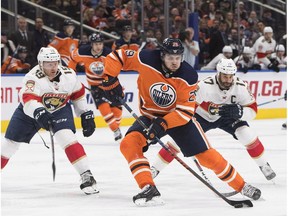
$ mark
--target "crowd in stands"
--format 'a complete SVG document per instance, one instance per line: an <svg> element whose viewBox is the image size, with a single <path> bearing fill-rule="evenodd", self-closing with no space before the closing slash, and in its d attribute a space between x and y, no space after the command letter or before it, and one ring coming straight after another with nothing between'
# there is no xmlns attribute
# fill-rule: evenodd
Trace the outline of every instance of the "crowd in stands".
<svg viewBox="0 0 288 216"><path fill-rule="evenodd" d="M195 0L194 11L199 14L199 25L197 29L191 27L187 28L186 21L186 15L191 13L191 1L186 12L185 0L169 0L169 36L179 38L185 45L185 56L192 66L198 69L210 68L209 62L213 61L226 48L232 51L231 58L236 60L238 68L245 71L252 69L270 69L278 72L286 63L286 23L282 16L268 9L263 9L263 13L253 10L249 1L240 1L238 5L236 0ZM164 26L165 22L164 9L164 0L144 0L144 11L141 10L141 0L135 0L132 5L131 0L83 0L83 5L80 5L80 0L34 0L33 2L70 17L74 20L80 21L80 15L83 14L84 24L120 37L125 34L124 26L133 26L131 37L134 43L138 43L139 47L146 49L154 49L164 40ZM43 24L59 31L63 31L63 19L54 15L44 12L42 17L37 17L31 13L27 14L24 4L19 1L19 15L35 20L36 25L28 28L25 18L18 19L18 30L8 36L2 29L1 38L1 47L6 49L6 55L1 60L1 65L8 58L7 54L16 56L18 45L25 46L28 52L27 61L32 65L36 63L36 56L41 46L47 46L55 37L42 28ZM80 28L76 27L72 37L79 39L79 44L87 44L89 36L92 32L86 31L80 36ZM238 63L243 61L245 55L249 55L249 61L253 61L253 65L246 68ZM105 45L111 48L119 47L114 39L106 37ZM199 34L199 39L195 40L193 36L196 30ZM144 16L143 27L141 23L142 11ZM268 48L263 49L263 43L268 44ZM146 41L145 46L141 47L142 41ZM239 10L240 23L238 21L238 6Z"/></svg>

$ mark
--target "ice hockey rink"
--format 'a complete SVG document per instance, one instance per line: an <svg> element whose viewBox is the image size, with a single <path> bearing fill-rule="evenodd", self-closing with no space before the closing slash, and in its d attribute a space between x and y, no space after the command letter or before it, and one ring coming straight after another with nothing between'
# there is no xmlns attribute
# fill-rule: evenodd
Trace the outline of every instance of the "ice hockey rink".
<svg viewBox="0 0 288 216"><path fill-rule="evenodd" d="M2 188L1 199L1 216L94 216L143 216L209 216L213 215L230 216L261 216L278 216L287 215L287 131L280 128L285 119L274 119L272 120L255 120L249 123L259 136L266 149L265 153L277 175L275 183L269 182L263 176L255 162L249 157L244 147L229 135L218 130L210 131L207 135L212 145L234 166L247 182L261 189L263 197L257 201L252 201L255 207L237 209L229 205L215 194L196 178L179 163L175 161L158 175L155 181L163 199L167 203L163 206L151 207L136 207L132 201L132 197L140 191L130 172L126 161L120 152L118 143L114 142L112 133L106 128L97 128L92 137L84 138L80 130L76 131L79 139L83 145L89 158L91 169L98 183L100 194L87 196L79 188L80 178L69 162L61 148L56 144L55 150L56 154L56 179L53 183L51 166L52 162L51 150L44 147L40 134L48 145L50 145L50 137L48 132L42 131L34 137L30 145L23 144L1 173L1 184ZM214 176L211 171L204 169L206 175L219 192L231 192L232 190ZM150 147L146 155L152 163L160 147L159 144ZM193 169L201 175L191 159L185 157L178 155ZM228 199L245 199L239 194ZM128 127L122 127L122 132L126 131Z"/></svg>

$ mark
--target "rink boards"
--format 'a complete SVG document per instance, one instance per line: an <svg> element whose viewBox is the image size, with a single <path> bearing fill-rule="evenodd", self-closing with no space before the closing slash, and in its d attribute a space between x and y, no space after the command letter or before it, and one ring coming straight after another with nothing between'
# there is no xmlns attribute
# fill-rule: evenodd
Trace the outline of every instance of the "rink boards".
<svg viewBox="0 0 288 216"><path fill-rule="evenodd" d="M285 118L286 114L287 102L279 98L283 97L287 87L287 71L282 71L278 73L269 71L253 71L245 74L240 72L236 75L243 80L248 82L251 90L257 99L258 109L257 119L280 118ZM2 75L1 80L1 131L5 132L10 119L19 102L18 93L22 85L23 75ZM137 113L138 111L137 72L122 72L119 77L125 92L125 99L129 106ZM93 110L95 114L97 127L103 127L107 126L100 114L96 109L91 96L88 90L86 90L86 96L89 108ZM123 116L121 125L125 126L130 125L134 122L134 118L123 108ZM215 75L215 71L208 71L206 72L199 72L199 79L202 79L206 77ZM84 74L79 74L79 80L88 87L88 85ZM77 128L81 128L80 119L76 117L75 122ZM276 100L273 102L262 105L260 104L267 102Z"/></svg>

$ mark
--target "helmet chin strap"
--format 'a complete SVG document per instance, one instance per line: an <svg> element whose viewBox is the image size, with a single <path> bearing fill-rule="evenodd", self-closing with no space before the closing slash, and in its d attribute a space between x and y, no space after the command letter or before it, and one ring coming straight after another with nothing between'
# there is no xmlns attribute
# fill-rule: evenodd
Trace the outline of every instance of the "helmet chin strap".
<svg viewBox="0 0 288 216"><path fill-rule="evenodd" d="M164 62L162 63L163 75L167 78L173 77L172 76L174 72L170 70L166 67L165 63Z"/></svg>

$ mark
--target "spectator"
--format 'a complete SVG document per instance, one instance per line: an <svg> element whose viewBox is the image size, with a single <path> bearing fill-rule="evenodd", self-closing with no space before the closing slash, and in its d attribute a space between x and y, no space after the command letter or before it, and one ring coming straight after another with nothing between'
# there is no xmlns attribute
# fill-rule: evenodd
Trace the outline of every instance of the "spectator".
<svg viewBox="0 0 288 216"><path fill-rule="evenodd" d="M276 27L276 20L272 17L272 13L271 10L267 9L265 10L264 11L262 15L262 20L266 27L267 26L271 26L274 30Z"/></svg>
<svg viewBox="0 0 288 216"><path fill-rule="evenodd" d="M210 53L210 57L213 58L219 54L220 52L221 54L222 48L226 45L228 45L228 35L226 31L227 31L227 24L225 21L221 21L219 27L219 29L214 32L211 36L210 45L209 43Z"/></svg>
<svg viewBox="0 0 288 216"><path fill-rule="evenodd" d="M28 56L28 52L27 48L23 46L19 46L17 49L17 53L14 58L14 56L8 56L1 68L1 73L3 74L7 74L24 73L27 74L31 67L31 61L30 63L27 57Z"/></svg>
<svg viewBox="0 0 288 216"><path fill-rule="evenodd" d="M194 29L190 27L188 28L186 28L185 31L180 32L179 37L182 43L184 48L183 59L193 67L195 66L196 55L197 57L198 55L200 50L199 49L199 45L197 41L193 40L194 34Z"/></svg>
<svg viewBox="0 0 288 216"><path fill-rule="evenodd" d="M233 53L233 54L231 58L233 59L237 56L239 55L239 50L242 50L243 48L242 43L238 44L238 30L234 28L231 28L230 30L230 34L228 36L228 44L232 47ZM243 38L243 30L240 29L240 33L239 34L240 38Z"/></svg>
<svg viewBox="0 0 288 216"><path fill-rule="evenodd" d="M75 28L74 23L69 19L65 19L63 25L63 31L62 31L55 35L54 39L53 40L48 46L53 47L58 51L61 57L62 65L67 66L70 60L70 56L72 51L79 46L79 40L73 38L73 33Z"/></svg>
<svg viewBox="0 0 288 216"><path fill-rule="evenodd" d="M44 23L42 18L41 17L37 17L35 20L35 28L33 33L34 43L34 47L35 53L38 53L39 51L42 47L46 47L50 42L51 39L49 34L44 28L43 30L43 25ZM35 60L36 62L36 57Z"/></svg>
<svg viewBox="0 0 288 216"><path fill-rule="evenodd" d="M8 57L9 55L12 56L13 56L14 52L16 49L14 44L13 41L7 39L7 34L3 32L1 32L1 66L2 66L4 62Z"/></svg>
<svg viewBox="0 0 288 216"><path fill-rule="evenodd" d="M70 0L70 3L68 7L67 5L67 16L68 16L76 20L80 21L80 14L81 12L80 7L81 9L79 0Z"/></svg>
<svg viewBox="0 0 288 216"><path fill-rule="evenodd" d="M233 51L232 50L231 46L224 46L222 50L222 53L220 53L215 57L205 66L200 69L203 70L215 70L216 68L217 63L222 59L230 59L232 56Z"/></svg>
<svg viewBox="0 0 288 216"><path fill-rule="evenodd" d="M19 45L20 46L25 46L27 50L29 59L36 59L36 57L34 54L34 40L33 33L27 30L27 22L25 18L20 16L17 21L17 23L18 29L14 32L11 34L10 38L13 42L16 47Z"/></svg>

